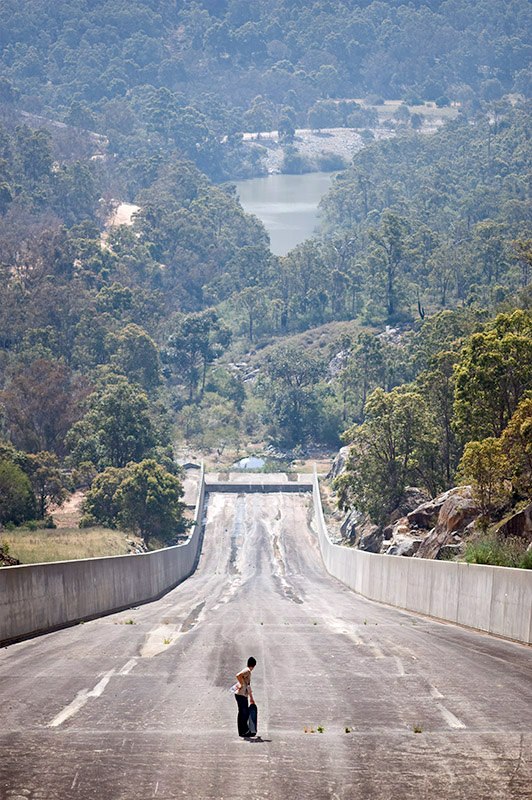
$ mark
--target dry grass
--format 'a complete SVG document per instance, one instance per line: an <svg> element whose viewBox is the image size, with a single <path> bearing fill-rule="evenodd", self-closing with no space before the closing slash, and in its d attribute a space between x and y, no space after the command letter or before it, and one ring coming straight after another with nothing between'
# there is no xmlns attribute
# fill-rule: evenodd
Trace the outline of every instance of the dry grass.
<svg viewBox="0 0 532 800"><path fill-rule="evenodd" d="M319 475L326 474L330 471L335 453L331 455L322 454L303 459L299 459L293 462L293 467L295 472L303 474L313 474L315 465Z"/></svg>
<svg viewBox="0 0 532 800"><path fill-rule="evenodd" d="M126 554L130 551L125 538L132 540L137 538L120 531L99 527L84 529L74 527L31 531L27 530L3 531L0 537L0 541L8 544L10 555L20 560L22 564L37 563L97 557Z"/></svg>
<svg viewBox="0 0 532 800"><path fill-rule="evenodd" d="M77 526L82 515L81 507L84 497L84 492L78 490L68 497L62 505L58 507L51 507L50 512L58 529L71 529Z"/></svg>
<svg viewBox="0 0 532 800"><path fill-rule="evenodd" d="M459 112L457 106L448 106L440 108L433 101L427 101L420 105L408 105L410 113L419 113L432 122L439 120L444 121L455 118ZM383 105L369 105L362 97L355 100L365 108L371 108L378 113L380 123L393 117L399 107L403 104L403 100L385 100Z"/></svg>

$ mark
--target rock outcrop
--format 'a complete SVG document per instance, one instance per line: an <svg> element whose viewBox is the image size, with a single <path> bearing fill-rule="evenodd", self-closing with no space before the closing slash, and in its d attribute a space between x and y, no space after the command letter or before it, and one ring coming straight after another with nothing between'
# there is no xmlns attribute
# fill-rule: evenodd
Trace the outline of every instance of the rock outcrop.
<svg viewBox="0 0 532 800"><path fill-rule="evenodd" d="M474 500L469 486L456 487L444 493L438 497L430 504L412 515L410 522L424 523L425 528L436 522L420 545L416 553L416 557L433 559L460 552L463 537L480 513L480 509Z"/></svg>
<svg viewBox="0 0 532 800"><path fill-rule="evenodd" d="M505 538L512 537L523 539L530 545L532 542L532 502L529 505L506 520L498 527L497 532L498 535Z"/></svg>
<svg viewBox="0 0 532 800"><path fill-rule="evenodd" d="M453 488L432 499L422 490L415 487L407 487L402 503L390 515L388 524L383 527L377 526L365 515L355 509L351 510L345 518L340 530L343 541L351 546L371 552L392 555L399 555L433 559L449 558L460 553L463 546L463 536L468 534L480 513L480 509L474 500L469 486ZM529 531L532 541L532 504L505 523L507 530ZM341 469L342 461L338 456L337 466Z"/></svg>
<svg viewBox="0 0 532 800"><path fill-rule="evenodd" d="M353 508L349 513L342 524L340 530L342 537L347 544L356 548L376 553L380 552L383 536L382 529L376 525L364 514Z"/></svg>
<svg viewBox="0 0 532 800"><path fill-rule="evenodd" d="M345 471L345 467L346 461L348 457L350 448L349 446L343 446L338 452L333 462L330 470L327 476L328 479L333 480Z"/></svg>
<svg viewBox="0 0 532 800"><path fill-rule="evenodd" d="M430 501L430 495L424 490L417 487L406 487L403 497L399 505L390 513L390 524L411 513L421 505L429 501Z"/></svg>

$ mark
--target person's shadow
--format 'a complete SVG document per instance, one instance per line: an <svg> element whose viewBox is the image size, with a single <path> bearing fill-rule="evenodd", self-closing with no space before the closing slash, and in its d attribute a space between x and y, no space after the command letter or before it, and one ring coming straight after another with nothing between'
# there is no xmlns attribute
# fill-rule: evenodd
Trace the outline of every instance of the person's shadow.
<svg viewBox="0 0 532 800"><path fill-rule="evenodd" d="M272 742L272 740L270 739L263 739L262 737L258 736L254 738L251 738L245 740L252 744L267 743Z"/></svg>

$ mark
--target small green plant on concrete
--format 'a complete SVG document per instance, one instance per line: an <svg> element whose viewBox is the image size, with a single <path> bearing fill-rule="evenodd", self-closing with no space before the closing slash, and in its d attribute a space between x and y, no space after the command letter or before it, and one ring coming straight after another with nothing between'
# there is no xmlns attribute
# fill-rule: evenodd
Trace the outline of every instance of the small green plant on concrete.
<svg viewBox="0 0 532 800"><path fill-rule="evenodd" d="M135 623L133 619L128 619L124 621L124 624L129 625L134 625Z"/></svg>
<svg viewBox="0 0 532 800"><path fill-rule="evenodd" d="M418 724L414 724L413 728L413 732L417 734L422 733L423 731L422 726Z"/></svg>
<svg viewBox="0 0 532 800"><path fill-rule="evenodd" d="M349 726L345 726L345 730L344 728L346 734L348 734L352 732L352 730Z"/></svg>
<svg viewBox="0 0 532 800"><path fill-rule="evenodd" d="M323 733L325 732L325 728L323 726L319 725L318 727L317 725L317 732L319 733Z"/></svg>
<svg viewBox="0 0 532 800"><path fill-rule="evenodd" d="M172 639L170 638L164 638L163 642L166 646L167 645L171 644Z"/></svg>

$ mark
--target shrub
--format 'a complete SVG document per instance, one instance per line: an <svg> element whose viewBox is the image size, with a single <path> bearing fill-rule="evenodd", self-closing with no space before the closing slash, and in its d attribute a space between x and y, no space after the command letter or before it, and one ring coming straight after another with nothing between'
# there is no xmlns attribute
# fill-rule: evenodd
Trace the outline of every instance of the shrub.
<svg viewBox="0 0 532 800"><path fill-rule="evenodd" d="M471 484L473 489L473 495L479 505L485 521L494 509L503 505L508 500L508 490L506 478L508 474L508 460L503 451L500 439L490 437L479 441L471 441L467 443L458 469L459 480L465 484Z"/></svg>
<svg viewBox="0 0 532 800"><path fill-rule="evenodd" d="M183 489L180 480L150 458L138 463L129 465L124 478L116 492L114 498L119 507L119 519L125 527L139 532L145 543L155 537L167 542L185 530L185 521L183 516L184 506L181 500Z"/></svg>
<svg viewBox="0 0 532 800"><path fill-rule="evenodd" d="M84 514L79 523L79 527L89 527L98 523L114 528L119 525L131 530L138 531L145 543L154 538L163 543L173 540L177 534L185 531L186 523L183 516L184 506L181 500L183 488L179 478L152 459L146 459L139 463L132 462L122 469L109 467L96 476L84 501L83 508Z"/></svg>
<svg viewBox="0 0 532 800"><path fill-rule="evenodd" d="M81 517L77 526L81 529L89 528L94 526L98 524L98 522L92 515L86 514Z"/></svg>
<svg viewBox="0 0 532 800"><path fill-rule="evenodd" d="M36 503L29 478L17 464L7 460L0 460L0 524L6 525L6 523L20 524L26 520L33 518L36 514Z"/></svg>
<svg viewBox="0 0 532 800"><path fill-rule="evenodd" d="M313 170L313 166L309 159L300 153L292 145L285 148L281 171L284 174L304 174Z"/></svg>
<svg viewBox="0 0 532 800"><path fill-rule="evenodd" d="M468 563L528 569L532 569L532 551L523 552L524 544L522 540L515 538L501 539L492 534L466 544L464 559Z"/></svg>
<svg viewBox="0 0 532 800"><path fill-rule="evenodd" d="M326 172L331 172L343 170L348 166L344 158L339 154L328 151L322 151L317 157L317 166L319 170Z"/></svg>

